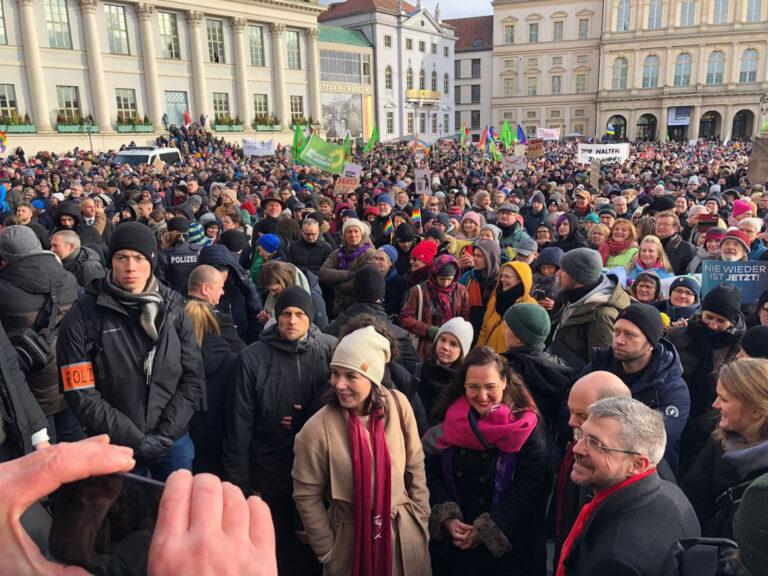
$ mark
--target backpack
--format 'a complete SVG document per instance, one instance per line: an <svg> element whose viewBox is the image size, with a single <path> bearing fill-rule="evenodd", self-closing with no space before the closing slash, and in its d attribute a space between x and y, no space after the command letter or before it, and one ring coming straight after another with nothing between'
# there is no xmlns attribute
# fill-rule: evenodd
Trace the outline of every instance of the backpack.
<svg viewBox="0 0 768 576"><path fill-rule="evenodd" d="M671 548L663 572L663 576L738 576L740 564L736 556L738 546L734 541L723 538L686 538L677 541Z"/></svg>
<svg viewBox="0 0 768 576"><path fill-rule="evenodd" d="M54 352L53 347L53 339L58 325L56 319L59 313L61 288L60 284L51 284L48 302L45 307L41 309L35 322L35 328L22 328L12 331L7 334L9 340L15 349L17 354L20 366L26 375L32 375L46 367L53 359ZM41 316L45 316L44 312L50 305L50 311L45 319L41 321Z"/></svg>

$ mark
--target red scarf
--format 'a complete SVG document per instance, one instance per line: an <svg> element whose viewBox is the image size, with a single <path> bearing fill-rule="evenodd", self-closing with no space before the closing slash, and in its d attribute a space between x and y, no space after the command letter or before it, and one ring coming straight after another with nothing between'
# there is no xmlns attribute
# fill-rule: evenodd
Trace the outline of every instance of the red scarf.
<svg viewBox="0 0 768 576"><path fill-rule="evenodd" d="M628 239L624 241L607 240L599 245L598 250L603 259L603 264L606 264L609 257L616 256L623 253L631 247L635 246L635 242Z"/></svg>
<svg viewBox="0 0 768 576"><path fill-rule="evenodd" d="M379 409L369 416L369 434L356 414L349 412L348 425L351 447L353 474L354 502L354 554L352 576L390 576L392 571L391 506L391 464L385 436L383 410ZM371 481L372 457L375 464L374 494L372 496Z"/></svg>
<svg viewBox="0 0 768 576"><path fill-rule="evenodd" d="M631 477L620 483L608 489L599 492L592 501L583 506L570 532L563 545L556 573L556 576L567 576L564 563L570 553L574 543L577 539L581 537L585 529L586 525L598 508L611 496L615 493L651 475L657 470L655 466L644 472Z"/></svg>
<svg viewBox="0 0 768 576"><path fill-rule="evenodd" d="M555 533L558 541L561 540L564 530L566 493L571 471L575 460L573 453L574 442L572 441L567 445L566 452L563 457L556 481L556 520Z"/></svg>

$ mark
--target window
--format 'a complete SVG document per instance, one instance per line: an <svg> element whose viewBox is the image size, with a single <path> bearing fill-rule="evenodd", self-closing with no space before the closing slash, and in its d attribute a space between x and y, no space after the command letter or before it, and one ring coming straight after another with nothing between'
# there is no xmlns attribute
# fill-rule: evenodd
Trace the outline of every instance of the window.
<svg viewBox="0 0 768 576"><path fill-rule="evenodd" d="M471 103L479 103L481 98L481 85L477 84L478 85L472 85L471 88Z"/></svg>
<svg viewBox="0 0 768 576"><path fill-rule="evenodd" d="M17 103L15 93L15 86L12 84L0 84L0 117L4 116L9 117L17 115L18 113Z"/></svg>
<svg viewBox="0 0 768 576"><path fill-rule="evenodd" d="M509 69L513 68L515 67L513 59L506 59L508 60L504 60L504 68Z"/></svg>
<svg viewBox="0 0 768 576"><path fill-rule="evenodd" d="M418 46L420 52L425 52L425 42L423 41L419 41Z"/></svg>
<svg viewBox="0 0 768 576"><path fill-rule="evenodd" d="M443 51L444 55L444 57L448 58L450 54L450 50L449 47L445 46Z"/></svg>
<svg viewBox="0 0 768 576"><path fill-rule="evenodd" d="M561 111L559 110L551 110L550 113L550 117L553 118L560 118L560 115ZM552 127L557 127L555 126L549 126Z"/></svg>
<svg viewBox="0 0 768 576"><path fill-rule="evenodd" d="M394 133L394 112L390 111L389 111L387 112L386 113L386 131L389 135L390 134Z"/></svg>
<svg viewBox="0 0 768 576"><path fill-rule="evenodd" d="M449 133L451 132L450 128L449 117L449 113L448 115L447 113L443 115L443 126L442 131L445 132Z"/></svg>
<svg viewBox="0 0 768 576"><path fill-rule="evenodd" d="M648 21L648 29L653 30L659 29L662 25L663 9L663 0L651 0L649 4Z"/></svg>
<svg viewBox="0 0 768 576"><path fill-rule="evenodd" d="M432 114L431 119L431 130L432 134L436 134L437 132L438 119L437 114Z"/></svg>
<svg viewBox="0 0 768 576"><path fill-rule="evenodd" d="M558 65L558 66L563 64L563 58L562 56L552 57L552 65Z"/></svg>
<svg viewBox="0 0 768 576"><path fill-rule="evenodd" d="M408 90L412 90L413 89L414 81L413 72L412 68L408 68L406 76L406 86Z"/></svg>
<svg viewBox="0 0 768 576"><path fill-rule="evenodd" d="M759 22L761 19L761 0L748 0L747 7L746 22Z"/></svg>
<svg viewBox="0 0 768 576"><path fill-rule="evenodd" d="M59 115L71 123L82 121L82 116L79 97L79 88L76 86L56 86L59 111Z"/></svg>
<svg viewBox="0 0 768 576"><path fill-rule="evenodd" d="M361 55L362 69L362 84L371 84L371 74L370 55L365 54Z"/></svg>
<svg viewBox="0 0 768 576"><path fill-rule="evenodd" d="M426 78L424 69L423 68L420 70L419 77L419 89L421 90L425 90L426 88Z"/></svg>
<svg viewBox="0 0 768 576"><path fill-rule="evenodd" d="M104 6L109 48L110 54L118 54L129 55L129 49L124 6L105 4Z"/></svg>
<svg viewBox="0 0 768 576"><path fill-rule="evenodd" d="M535 111L527 111L526 114L526 118L529 119L535 119L537 115L537 112Z"/></svg>
<svg viewBox="0 0 768 576"><path fill-rule="evenodd" d="M510 97L514 96L514 78L505 78L503 82L504 97Z"/></svg>
<svg viewBox="0 0 768 576"><path fill-rule="evenodd" d="M692 58L690 54L686 53L682 53L677 56L675 63L674 78L674 86L687 86L690 84L691 74Z"/></svg>
<svg viewBox="0 0 768 576"><path fill-rule="evenodd" d="M579 19L578 28L578 36L579 40L587 40L589 35L589 19Z"/></svg>
<svg viewBox="0 0 768 576"><path fill-rule="evenodd" d="M629 30L630 24L631 5L630 0L619 0L618 5L617 14L616 31L621 32L625 32Z"/></svg>
<svg viewBox="0 0 768 576"><path fill-rule="evenodd" d="M622 58L618 58L613 62L612 77L612 89L626 89L627 85L628 67L626 59Z"/></svg>
<svg viewBox="0 0 768 576"><path fill-rule="evenodd" d="M529 23L529 30L528 39L529 43L538 43L539 27L539 23Z"/></svg>
<svg viewBox="0 0 768 576"><path fill-rule="evenodd" d="M392 36L390 35L385 35L384 38L384 43L385 47L392 47Z"/></svg>
<svg viewBox="0 0 768 576"><path fill-rule="evenodd" d="M449 89L450 81L448 73L444 74L443 83L443 93L446 95L450 94L449 93Z"/></svg>
<svg viewBox="0 0 768 576"><path fill-rule="evenodd" d="M268 96L265 94L254 94L253 96L254 114L256 117L261 116L265 116L269 114L268 101Z"/></svg>
<svg viewBox="0 0 768 576"><path fill-rule="evenodd" d="M515 118L515 112L505 111L502 114L502 120L514 120Z"/></svg>
<svg viewBox="0 0 768 576"><path fill-rule="evenodd" d="M527 96L536 96L538 92L538 77L527 77Z"/></svg>
<svg viewBox="0 0 768 576"><path fill-rule="evenodd" d="M574 115L575 117L579 117L584 116L584 109L575 109L574 111Z"/></svg>
<svg viewBox="0 0 768 576"><path fill-rule="evenodd" d="M290 110L291 118L293 122L300 120L304 118L304 101L303 96L299 95L290 95Z"/></svg>
<svg viewBox="0 0 768 576"><path fill-rule="evenodd" d="M459 130L462 126L461 113L462 112L458 110L454 112L454 119L455 125Z"/></svg>
<svg viewBox="0 0 768 576"><path fill-rule="evenodd" d="M480 123L481 115L480 110L472 110L470 113L470 130L480 130Z"/></svg>
<svg viewBox="0 0 768 576"><path fill-rule="evenodd" d="M214 123L221 123L221 121L230 118L229 98L229 94L222 92L213 92L213 99Z"/></svg>
<svg viewBox="0 0 768 576"><path fill-rule="evenodd" d="M723 82L724 66L724 53L720 51L713 51L709 56L707 66L706 84L720 84Z"/></svg>
<svg viewBox="0 0 768 576"><path fill-rule="evenodd" d="M426 114L422 112L419 116L419 132L423 134L426 133Z"/></svg>
<svg viewBox="0 0 768 576"><path fill-rule="evenodd" d="M576 74L576 93L581 94L586 93L587 89L587 74Z"/></svg>
<svg viewBox="0 0 768 576"><path fill-rule="evenodd" d="M436 43L432 43L431 46L431 54L436 55L437 53L437 45Z"/></svg>
<svg viewBox="0 0 768 576"><path fill-rule="evenodd" d="M471 59L471 78L479 78L481 74L481 63L480 59Z"/></svg>
<svg viewBox="0 0 768 576"><path fill-rule="evenodd" d="M530 67L534 67L538 66L538 59L536 58L529 58L528 61L528 66Z"/></svg>
<svg viewBox="0 0 768 576"><path fill-rule="evenodd" d="M158 19L162 56L162 58L169 59L181 59L177 18L176 14L167 12L160 11L158 14Z"/></svg>
<svg viewBox="0 0 768 576"><path fill-rule="evenodd" d="M46 20L46 24L49 40L49 47L56 48L72 49L72 43L67 11L66 0L45 0L44 5ZM79 112L79 100L78 102L78 114Z"/></svg>
<svg viewBox="0 0 768 576"><path fill-rule="evenodd" d="M563 21L555 21L553 25L553 41L562 41L563 37Z"/></svg>
<svg viewBox="0 0 768 576"><path fill-rule="evenodd" d="M455 60L454 63L454 75L456 79L460 79L461 77L461 60Z"/></svg>
<svg viewBox="0 0 768 576"><path fill-rule="evenodd" d="M412 50L413 48L413 40L409 38L407 38L406 41L406 49L408 50Z"/></svg>
<svg viewBox="0 0 768 576"><path fill-rule="evenodd" d="M7 38L5 24L4 8L1 1L0 3L0 44L4 45L8 43Z"/></svg>
<svg viewBox="0 0 768 576"><path fill-rule="evenodd" d="M393 74L391 65L385 68L385 89L389 90L393 90Z"/></svg>
<svg viewBox="0 0 768 576"><path fill-rule="evenodd" d="M407 132L410 133L414 133L414 113L410 111L407 115Z"/></svg>
<svg viewBox="0 0 768 576"><path fill-rule="evenodd" d="M265 65L265 60L263 36L263 30L261 26L255 26L251 25L249 28L249 39L250 61L251 66L264 67Z"/></svg>
<svg viewBox="0 0 768 576"><path fill-rule="evenodd" d="M461 98L461 86L455 86L454 89L454 100L455 104L460 104L462 103Z"/></svg>
<svg viewBox="0 0 768 576"><path fill-rule="evenodd" d="M326 49L320 49L321 81L354 83L358 84L362 82L361 69L361 55L358 53L341 51Z"/></svg>
<svg viewBox="0 0 768 576"><path fill-rule="evenodd" d="M739 82L755 82L757 77L758 53L755 49L749 49L744 51L742 57Z"/></svg>
<svg viewBox="0 0 768 576"><path fill-rule="evenodd" d="M714 0L713 9L713 15L712 20L714 24L723 24L727 23L728 18L729 4L728 0Z"/></svg>
<svg viewBox="0 0 768 576"><path fill-rule="evenodd" d="M221 20L206 19L206 25L208 42L209 58L209 62L220 63L226 63L225 54L223 32L223 24Z"/></svg>
<svg viewBox="0 0 768 576"><path fill-rule="evenodd" d="M695 0L684 0L681 4L680 25L682 27L690 27L694 25L695 11Z"/></svg>
<svg viewBox="0 0 768 576"><path fill-rule="evenodd" d="M579 64L587 64L588 62L588 55L584 54L580 55L578 55L576 60L578 65Z"/></svg>
<svg viewBox="0 0 768 576"><path fill-rule="evenodd" d="M117 88L116 91L117 115L118 123L127 124L138 115L136 99L136 94L134 89L129 89Z"/></svg>
<svg viewBox="0 0 768 576"><path fill-rule="evenodd" d="M584 134L584 125L580 124L575 124L574 127L574 131L579 134Z"/></svg>
<svg viewBox="0 0 768 576"><path fill-rule="evenodd" d="M433 70L431 77L431 90L433 91L437 91L438 87L438 79L437 72Z"/></svg>
<svg viewBox="0 0 768 576"><path fill-rule="evenodd" d="M505 26L504 31L504 39L505 44L514 44L514 34L515 28L512 24L508 26Z"/></svg>
<svg viewBox="0 0 768 576"><path fill-rule="evenodd" d="M562 87L562 78L559 74L551 77L551 93L554 95L560 95Z"/></svg>
<svg viewBox="0 0 768 576"><path fill-rule="evenodd" d="M659 72L659 58L654 55L650 55L645 58L643 65L642 88L655 88L658 86Z"/></svg>
<svg viewBox="0 0 768 576"><path fill-rule="evenodd" d="M299 70L302 68L300 42L299 32L295 30L288 30L286 33L288 69Z"/></svg>

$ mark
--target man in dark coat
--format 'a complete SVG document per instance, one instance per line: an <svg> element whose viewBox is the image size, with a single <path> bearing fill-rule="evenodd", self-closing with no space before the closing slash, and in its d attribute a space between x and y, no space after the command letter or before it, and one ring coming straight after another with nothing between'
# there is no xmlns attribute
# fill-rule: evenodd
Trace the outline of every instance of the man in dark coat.
<svg viewBox="0 0 768 576"><path fill-rule="evenodd" d="M95 249L98 252L105 253L107 250L107 246L104 240L98 232L95 227L87 225L83 220L80 210L74 202L68 201L60 203L57 209L55 219L55 231L64 230L72 230L76 232L81 240L81 245L88 246Z"/></svg>
<svg viewBox="0 0 768 576"><path fill-rule="evenodd" d="M257 254L258 239L261 235L269 233L277 234L282 239L288 242L299 240L301 237L301 231L298 222L291 217L281 214L287 205L278 192L275 192L263 200L262 205L264 212L263 218L253 227L252 240L252 253Z"/></svg>
<svg viewBox="0 0 768 576"><path fill-rule="evenodd" d="M321 237L320 230L320 225L314 218L309 217L304 219L301 228L302 238L295 241L290 244L286 252L286 261L300 268L310 270L313 274L318 275L321 266L333 250L332 246Z"/></svg>
<svg viewBox="0 0 768 576"><path fill-rule="evenodd" d="M666 254L673 269L675 275L680 275L685 274L691 261L695 256L697 251L695 247L683 239L680 234L681 228L679 218L673 211L661 212L656 216L655 231L657 237L661 240Z"/></svg>
<svg viewBox="0 0 768 576"><path fill-rule="evenodd" d="M80 238L77 233L71 230L62 230L55 233L51 238L51 251L59 257L65 269L74 275L79 285L84 288L95 279L104 277L106 273L101 263L100 256L92 249L81 245Z"/></svg>
<svg viewBox="0 0 768 576"><path fill-rule="evenodd" d="M590 405L588 419L581 425L581 437L574 447L574 465L571 478L576 484L588 486L595 492L594 498L583 507L563 545L556 573L561 576L613 576L623 574L654 576L661 574L671 548L679 539L700 536L700 527L692 506L678 487L660 478L655 468L664 453L666 437L662 416L638 401L626 398L607 398Z"/></svg>
<svg viewBox="0 0 768 576"><path fill-rule="evenodd" d="M194 450L188 431L190 419L201 408L204 391L204 375L202 359L191 321L184 311L184 301L177 293L159 283L152 273L157 257L157 241L152 231L142 223L126 222L117 227L111 238L108 256L112 266L110 274L99 282L94 282L74 305L62 324L57 350L61 385L67 402L89 435L109 434L112 442L133 448L141 473L150 467L153 477L162 481L175 470L182 468L191 469Z"/></svg>

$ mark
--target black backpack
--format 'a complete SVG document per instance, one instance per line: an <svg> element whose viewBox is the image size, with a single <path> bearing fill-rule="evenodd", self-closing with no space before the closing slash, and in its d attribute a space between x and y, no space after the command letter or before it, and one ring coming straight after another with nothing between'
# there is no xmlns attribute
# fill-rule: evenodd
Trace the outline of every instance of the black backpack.
<svg viewBox="0 0 768 576"><path fill-rule="evenodd" d="M723 538L700 538L687 538L679 540L672 546L662 576L738 576L740 564L737 558L738 545L734 541Z"/></svg>

